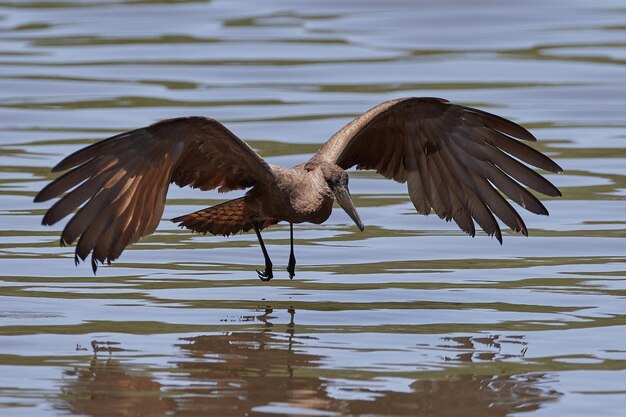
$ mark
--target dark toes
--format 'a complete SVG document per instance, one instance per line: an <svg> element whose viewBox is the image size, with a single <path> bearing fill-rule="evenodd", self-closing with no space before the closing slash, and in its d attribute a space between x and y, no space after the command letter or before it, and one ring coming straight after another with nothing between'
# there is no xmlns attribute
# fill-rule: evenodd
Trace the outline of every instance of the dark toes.
<svg viewBox="0 0 626 417"><path fill-rule="evenodd" d="M256 270L257 273L259 278L263 281L265 282L270 281L273 277L273 275L271 271L264 271L262 272L258 270Z"/></svg>

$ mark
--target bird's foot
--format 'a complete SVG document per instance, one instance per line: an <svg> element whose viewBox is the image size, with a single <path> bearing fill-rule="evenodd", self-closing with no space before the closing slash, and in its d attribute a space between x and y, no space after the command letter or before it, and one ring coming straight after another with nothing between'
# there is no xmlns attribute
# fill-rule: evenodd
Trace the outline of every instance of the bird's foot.
<svg viewBox="0 0 626 417"><path fill-rule="evenodd" d="M261 280L265 282L270 281L273 277L273 272L271 266L269 267L265 267L267 268L263 271L256 270L258 276Z"/></svg>
<svg viewBox="0 0 626 417"><path fill-rule="evenodd" d="M295 266L296 264L295 257L290 257L289 262L287 267L287 271L289 275L289 278L292 280L295 275Z"/></svg>

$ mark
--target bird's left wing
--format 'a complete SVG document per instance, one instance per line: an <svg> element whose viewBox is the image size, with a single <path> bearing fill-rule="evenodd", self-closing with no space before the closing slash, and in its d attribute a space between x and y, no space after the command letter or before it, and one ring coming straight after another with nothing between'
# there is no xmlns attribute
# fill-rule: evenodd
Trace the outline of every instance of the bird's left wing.
<svg viewBox="0 0 626 417"><path fill-rule="evenodd" d="M70 244L78 239L75 259L85 259L92 251L92 266L95 270L97 263L116 259L128 244L138 241L142 237L154 232L162 216L169 183L208 190L219 187L219 192L252 187L274 187L274 177L270 167L252 148L216 120L202 117L186 117L161 121L147 127L124 133L96 143L71 154L54 167L53 171L70 170L43 188L35 198L35 202L45 201L68 192L48 210L41 223L50 226L80 207L64 228L61 238L61 245Z"/></svg>
<svg viewBox="0 0 626 417"><path fill-rule="evenodd" d="M410 198L419 213L428 214L434 211L439 217L456 222L462 230L473 236L475 232L474 221L489 235L495 235L501 243L501 232L494 214L512 229L527 234L526 226L517 212L496 189L503 193L521 206L536 214L549 214L542 203L522 185L549 196L561 196L556 187L521 161L551 172L562 172L561 168L548 157L518 140L536 141L533 135L521 126L495 115L477 109L452 104L443 99L433 98L403 98L382 103L352 121L330 138L310 160L335 163L345 169L355 166L359 169L372 169L386 177L401 182L407 182Z"/></svg>

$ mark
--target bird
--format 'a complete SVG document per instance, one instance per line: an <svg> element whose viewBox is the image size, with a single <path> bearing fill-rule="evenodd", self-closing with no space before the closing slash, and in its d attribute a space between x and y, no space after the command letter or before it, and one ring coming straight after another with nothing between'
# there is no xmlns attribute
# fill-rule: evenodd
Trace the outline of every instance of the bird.
<svg viewBox="0 0 626 417"><path fill-rule="evenodd" d="M256 272L262 281L273 279L273 265L260 232L280 222L288 222L290 227L290 253L287 269L290 280L295 276L293 225L306 222L320 225L329 218L335 201L362 232L365 228L350 195L348 169L373 170L384 177L407 185L409 198L418 213L426 215L433 213L447 221L454 221L462 231L474 238L477 226L502 244L502 233L496 217L512 230L527 236L528 230L521 216L505 196L533 214L548 215L548 210L530 190L552 197L562 196L560 190L532 167L555 173L564 172L552 159L524 143L537 141L531 132L517 123L485 111L432 97L410 97L384 101L352 120L328 139L308 161L290 168L269 164L249 145L215 119L199 116L172 118L102 140L70 154L52 168L52 172L67 171L46 186L33 198L36 203L64 195L45 212L42 225L52 225L74 212L60 235L61 247L77 241L74 257L76 266L90 255L94 275L99 264L108 264L117 259L128 245L155 231L162 217L169 184L217 191L248 190L242 197L171 219L174 223L193 232L226 236L254 230L264 258L264 269Z"/></svg>

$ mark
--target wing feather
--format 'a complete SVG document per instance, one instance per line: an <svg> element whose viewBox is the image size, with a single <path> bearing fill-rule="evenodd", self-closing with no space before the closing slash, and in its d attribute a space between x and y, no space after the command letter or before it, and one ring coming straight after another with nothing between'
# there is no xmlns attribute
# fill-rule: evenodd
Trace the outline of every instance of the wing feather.
<svg viewBox="0 0 626 417"><path fill-rule="evenodd" d="M436 170L425 171L423 175L434 177L440 177L443 184L448 184L445 188L449 195L448 204L440 215L443 218L447 221L453 219L461 229L472 236L476 233L469 210L469 197L464 189L461 186L461 180L456 172L453 171L449 161L444 161L441 154L436 151L432 147L428 148L428 145L424 144L421 149L427 148L426 152L421 151L420 156L423 160L429 158L434 160ZM433 129L428 129L423 137L431 136L434 140L439 133ZM408 144L413 141L407 140Z"/></svg>
<svg viewBox="0 0 626 417"><path fill-rule="evenodd" d="M50 225L54 224L69 214L86 201L95 195L94 189L99 190L114 176L115 171L109 170L97 175L92 181L85 182L78 187L71 193L67 194L50 208L43 217L42 224L46 225Z"/></svg>
<svg viewBox="0 0 626 417"><path fill-rule="evenodd" d="M560 169L557 164L545 155L527 145L497 131L483 128L478 131L487 138L487 142L493 146L499 148L504 151L527 163L542 169L553 172L556 172Z"/></svg>
<svg viewBox="0 0 626 417"><path fill-rule="evenodd" d="M62 232L60 244L70 244L78 240L75 260L84 260L91 252L94 271L98 262L108 262L117 259L127 245L154 231L162 216L169 183L206 190L217 188L222 191L255 187L274 187L273 172L269 166L252 148L215 120L201 117L189 117L161 121L147 127L120 134L86 147L66 157L54 167L53 171L70 170L42 189L35 199L36 203L67 193L45 213L42 224L51 225L77 210Z"/></svg>
<svg viewBox="0 0 626 417"><path fill-rule="evenodd" d="M117 236L121 235L122 227L129 210L132 210L132 204L137 200L132 198L136 190L139 183L137 176L128 178L127 183L117 199L117 204L112 204L110 209L113 210L111 223L104 233L97 242L92 254L93 258L101 262L106 262L108 253L109 254Z"/></svg>
<svg viewBox="0 0 626 417"><path fill-rule="evenodd" d="M523 221L519 215L507 201L502 197L482 174L482 170L474 164L462 164L454 151L444 147L443 152L451 154L454 161L455 166L463 167L466 177L465 181L472 189L497 217L513 230L527 235L527 230Z"/></svg>
<svg viewBox="0 0 626 417"><path fill-rule="evenodd" d="M461 163L469 167L479 175L488 179L493 185L519 205L524 208L535 214L547 215L548 211L538 199L517 182L507 175L500 169L492 163L477 159L472 157L470 153L466 152L460 142L452 142L451 145L455 152L455 155L460 159Z"/></svg>
<svg viewBox="0 0 626 417"><path fill-rule="evenodd" d="M427 146L426 143L437 140L437 132L428 124L420 124L421 138L422 145L420 149L424 156L422 157L426 160L427 172L430 173L431 183L430 191L434 199L430 201L437 202L433 206L435 212L441 219L451 220L452 199L450 198L451 188L445 186L447 179L456 174L449 171L450 167L441 160L441 154L437 152L424 152L423 149Z"/></svg>
<svg viewBox="0 0 626 417"><path fill-rule="evenodd" d="M495 235L498 240L502 240L500 229L492 213L487 206L475 183L475 181L463 166L457 163L453 157L447 153L447 149L442 148L439 153L433 155L433 159L439 161L440 170L448 169L453 173L455 182L465 185L462 192L471 216L488 235ZM442 159L441 153L445 158L445 163Z"/></svg>
<svg viewBox="0 0 626 417"><path fill-rule="evenodd" d="M39 192L36 197L35 202L43 202L55 197L65 192L79 184L89 177L95 172L104 172L116 162L111 155L97 157L87 163L80 169L69 171L54 181L50 183Z"/></svg>
<svg viewBox="0 0 626 417"><path fill-rule="evenodd" d="M431 204L429 198L430 193L427 190L427 185L430 181L430 179L422 173L427 171L424 169L420 173L420 163L424 162L419 161L421 154L416 153L413 141L407 137L406 144L406 151L404 157L404 167L406 171L406 176L408 187L409 195L418 213L426 215L430 214L431 210Z"/></svg>
<svg viewBox="0 0 626 417"><path fill-rule="evenodd" d="M453 219L461 229L472 236L475 234L475 230L468 207L469 197L465 191L460 186L460 181L449 168L448 164L441 160L441 156L431 156L437 165L439 174L444 178L444 183L449 184L450 204L446 209L447 211L443 217L448 221Z"/></svg>
<svg viewBox="0 0 626 417"><path fill-rule="evenodd" d="M536 214L548 214L547 208L524 186L549 196L561 196L560 190L526 164L552 172L562 172L561 168L547 156L520 141L536 141L535 137L525 128L509 120L481 110L452 104L443 99L433 98L404 98L382 103L353 120L329 139L310 160L337 163L341 168L373 169L385 177L406 183L411 201L420 214L429 214L432 210L443 219L454 220L461 229L473 236L475 232L474 221L486 232L501 241L501 232L495 216L513 230L527 235L527 229L520 215L503 196L508 197L522 207Z"/></svg>

